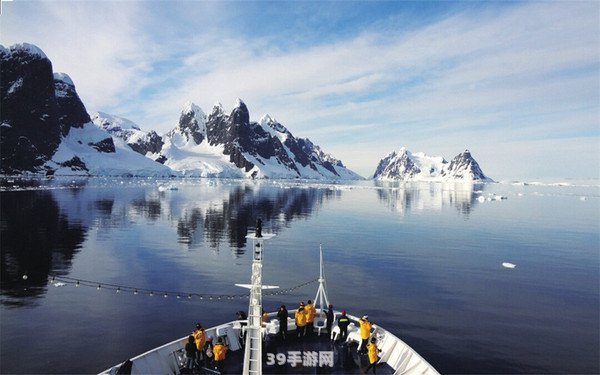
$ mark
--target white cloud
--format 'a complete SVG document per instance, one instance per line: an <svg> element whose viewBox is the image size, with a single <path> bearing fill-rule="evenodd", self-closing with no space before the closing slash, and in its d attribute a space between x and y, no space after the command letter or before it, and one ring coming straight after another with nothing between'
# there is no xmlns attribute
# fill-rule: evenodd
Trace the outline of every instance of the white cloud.
<svg viewBox="0 0 600 375"><path fill-rule="evenodd" d="M7 6L3 15L3 43L10 44L26 41L37 45L43 49L52 61L54 70L67 72L73 79L79 94L86 105L93 108L111 107L136 95L149 82L146 77L153 67L151 65L155 58L146 47L152 43L136 27L136 16L143 17L142 3L133 2L79 2L75 1L63 2L48 2L14 3ZM12 12L14 6L25 7L16 14Z"/></svg>
<svg viewBox="0 0 600 375"><path fill-rule="evenodd" d="M253 120L269 112L298 136L307 136L363 175L370 174L381 157L400 146L450 157L467 148L485 155L478 147L501 152L489 139L499 140L517 154L525 154L528 142L556 139L598 139L598 63L600 36L597 2L550 2L515 4L463 10L429 25L410 28L379 28L365 26L351 37L341 37L310 45L299 43L300 34L288 48L277 36L243 33L231 23L241 15L215 2L175 2L182 7L166 7L164 3L124 2L69 2L25 4L29 25L44 24L44 28L22 27L16 18L3 23L3 41L37 43L53 61L55 68L71 75L86 106L131 118L142 126L164 132L175 126L182 103L191 99L208 111L214 102L221 101L228 107L239 96L248 104ZM530 159L532 172L539 169L536 158ZM547 146L545 153L552 155L553 150ZM536 142L540 154L545 149ZM286 20L273 20L284 26ZM504 165L507 174L513 166Z"/></svg>

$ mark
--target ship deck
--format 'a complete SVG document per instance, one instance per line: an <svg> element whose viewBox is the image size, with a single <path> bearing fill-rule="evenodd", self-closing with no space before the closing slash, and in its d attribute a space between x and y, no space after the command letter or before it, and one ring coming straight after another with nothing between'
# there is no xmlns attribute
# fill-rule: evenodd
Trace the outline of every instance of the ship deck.
<svg viewBox="0 0 600 375"><path fill-rule="evenodd" d="M346 343L332 342L327 334L323 333L319 336L316 332L311 336L298 338L293 330L285 341L274 335L268 335L263 346L263 374L364 374L369 362L367 354L357 354L357 342ZM243 373L244 352L243 348L237 351L229 352L222 366L221 374L239 374ZM377 365L377 374L393 374L394 370L388 365L384 363ZM212 365L193 372L197 374L219 374ZM302 359L308 357L307 362ZM318 362L321 357L322 363Z"/></svg>

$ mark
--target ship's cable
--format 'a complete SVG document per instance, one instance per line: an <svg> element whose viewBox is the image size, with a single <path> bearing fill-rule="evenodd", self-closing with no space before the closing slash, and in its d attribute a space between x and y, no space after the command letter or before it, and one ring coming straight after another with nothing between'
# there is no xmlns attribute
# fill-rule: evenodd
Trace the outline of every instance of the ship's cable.
<svg viewBox="0 0 600 375"><path fill-rule="evenodd" d="M200 300L213 301L243 299L249 298L249 294L217 294L190 292L145 288L120 284L109 283L66 276L54 275L50 274L48 278L50 285L57 287L72 285L76 287L90 287L99 290L108 290L117 293L129 293L135 295L162 296L165 298L173 297L177 299ZM314 279L288 288L281 288L276 290L263 292L264 296L285 295L318 281L318 279ZM29 277L28 275L23 275L23 280L27 281Z"/></svg>

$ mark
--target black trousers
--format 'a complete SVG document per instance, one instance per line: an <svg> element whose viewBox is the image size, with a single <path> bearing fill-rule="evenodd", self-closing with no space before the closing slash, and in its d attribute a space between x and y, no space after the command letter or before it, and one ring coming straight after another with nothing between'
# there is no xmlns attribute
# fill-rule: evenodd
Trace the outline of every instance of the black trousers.
<svg viewBox="0 0 600 375"><path fill-rule="evenodd" d="M375 363L371 363L367 368L366 367L365 374L372 368L373 368L373 373L376 374L376 368L377 362L373 362Z"/></svg>
<svg viewBox="0 0 600 375"><path fill-rule="evenodd" d="M346 340L348 335L347 331L347 327L343 327L345 328L340 328L340 338L339 336L340 341L344 341Z"/></svg>
<svg viewBox="0 0 600 375"><path fill-rule="evenodd" d="M285 340L287 336L287 321L282 322L281 320L280 323L280 328L279 332L280 336L283 340Z"/></svg>

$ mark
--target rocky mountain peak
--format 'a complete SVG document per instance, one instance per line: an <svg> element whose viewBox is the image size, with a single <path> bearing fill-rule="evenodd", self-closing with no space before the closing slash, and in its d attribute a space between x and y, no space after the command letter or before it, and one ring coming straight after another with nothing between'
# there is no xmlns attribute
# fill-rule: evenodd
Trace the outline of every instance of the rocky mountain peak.
<svg viewBox="0 0 600 375"><path fill-rule="evenodd" d="M472 156L468 149L461 153L451 160L447 167L443 172L443 175L456 179L466 180L480 180L485 181L492 180L484 174L476 160Z"/></svg>
<svg viewBox="0 0 600 375"><path fill-rule="evenodd" d="M376 179L389 179L408 180L412 179L419 174L421 170L414 160L411 152L403 146L399 151L390 153L380 161L373 176Z"/></svg>
<svg viewBox="0 0 600 375"><path fill-rule="evenodd" d="M1 172L10 174L21 171L38 172L42 166L53 154L59 145L61 134L68 131L70 124L63 123L70 118L63 118L60 110L61 106L68 107L68 97L57 101L56 88L51 62L39 48L30 44L24 43L14 45L9 48L0 46L0 63L2 67L2 73L0 77L0 99L3 107L0 113L0 121L2 128L0 135ZM77 114L81 117L85 118L86 114Z"/></svg>
<svg viewBox="0 0 600 375"><path fill-rule="evenodd" d="M239 125L249 125L250 122L248 109L246 105L239 97L236 101L236 105L232 112L230 116L234 124Z"/></svg>
<svg viewBox="0 0 600 375"><path fill-rule="evenodd" d="M442 157L432 157L420 152L413 154L404 147L397 152L393 152L389 154L380 161L374 174L373 178L385 180L395 180L410 181L414 180L423 181L493 181L484 175L481 169L468 150L458 155L449 163Z"/></svg>
<svg viewBox="0 0 600 375"><path fill-rule="evenodd" d="M259 121L259 124L264 127L268 127L280 133L288 133L288 129L276 120L272 118L269 114L264 114Z"/></svg>
<svg viewBox="0 0 600 375"><path fill-rule="evenodd" d="M178 126L175 130L182 134L187 140L193 139L196 144L202 143L206 136L206 115L200 107L191 102L187 102L183 107L179 120Z"/></svg>

